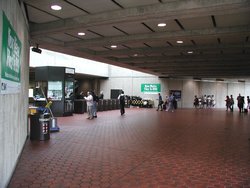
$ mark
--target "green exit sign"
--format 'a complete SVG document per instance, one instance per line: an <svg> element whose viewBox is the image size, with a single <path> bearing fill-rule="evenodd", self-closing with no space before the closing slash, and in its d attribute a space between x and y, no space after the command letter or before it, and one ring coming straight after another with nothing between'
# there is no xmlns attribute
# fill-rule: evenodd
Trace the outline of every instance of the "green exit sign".
<svg viewBox="0 0 250 188"><path fill-rule="evenodd" d="M145 93L149 93L153 94L161 92L161 85L159 84L141 84L141 92Z"/></svg>

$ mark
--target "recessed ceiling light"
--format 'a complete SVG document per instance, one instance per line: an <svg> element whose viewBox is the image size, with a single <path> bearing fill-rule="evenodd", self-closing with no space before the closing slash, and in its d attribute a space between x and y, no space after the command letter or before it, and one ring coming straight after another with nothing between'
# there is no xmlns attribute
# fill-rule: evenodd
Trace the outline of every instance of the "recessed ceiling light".
<svg viewBox="0 0 250 188"><path fill-rule="evenodd" d="M193 51L189 51L186 53L190 54L193 54Z"/></svg>
<svg viewBox="0 0 250 188"><path fill-rule="evenodd" d="M166 23L160 23L159 22L158 27L165 27L166 25Z"/></svg>
<svg viewBox="0 0 250 188"><path fill-rule="evenodd" d="M184 42L180 40L179 40L177 41L176 42L176 43L181 44Z"/></svg>
<svg viewBox="0 0 250 188"><path fill-rule="evenodd" d="M61 6L57 5L51 5L51 9L54 10L61 10L63 8Z"/></svg>
<svg viewBox="0 0 250 188"><path fill-rule="evenodd" d="M134 54L134 57L137 57L138 55L139 54Z"/></svg>
<svg viewBox="0 0 250 188"><path fill-rule="evenodd" d="M84 36L86 34L83 32L79 32L78 35L80 36Z"/></svg>
<svg viewBox="0 0 250 188"><path fill-rule="evenodd" d="M117 45L111 45L111 48L117 48Z"/></svg>

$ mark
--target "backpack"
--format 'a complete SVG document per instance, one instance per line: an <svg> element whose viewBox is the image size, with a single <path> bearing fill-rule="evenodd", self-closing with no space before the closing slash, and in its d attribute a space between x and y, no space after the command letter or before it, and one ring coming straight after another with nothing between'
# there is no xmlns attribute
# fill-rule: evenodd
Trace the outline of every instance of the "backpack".
<svg viewBox="0 0 250 188"><path fill-rule="evenodd" d="M119 99L120 101L120 103L124 103L125 102L125 98L124 95L121 95Z"/></svg>
<svg viewBox="0 0 250 188"><path fill-rule="evenodd" d="M99 102L97 101L99 101L99 97L94 94L93 97L93 101Z"/></svg>

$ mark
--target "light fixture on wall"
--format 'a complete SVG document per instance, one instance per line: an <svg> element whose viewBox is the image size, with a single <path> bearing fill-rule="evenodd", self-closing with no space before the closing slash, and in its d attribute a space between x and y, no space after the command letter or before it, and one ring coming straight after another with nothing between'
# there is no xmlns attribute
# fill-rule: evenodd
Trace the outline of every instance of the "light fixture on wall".
<svg viewBox="0 0 250 188"><path fill-rule="evenodd" d="M34 46L32 49L33 52L40 53L41 55L42 51L38 46L38 45L37 43L35 48Z"/></svg>

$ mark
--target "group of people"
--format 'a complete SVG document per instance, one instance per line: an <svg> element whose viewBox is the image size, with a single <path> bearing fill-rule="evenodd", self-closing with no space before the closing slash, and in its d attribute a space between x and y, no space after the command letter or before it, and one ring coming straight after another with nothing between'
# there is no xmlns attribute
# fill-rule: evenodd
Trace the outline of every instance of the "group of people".
<svg viewBox="0 0 250 188"><path fill-rule="evenodd" d="M103 92L101 91L99 96L96 95L95 92L91 91L93 92L88 91L86 96L82 97L86 100L87 108L87 112L88 116L87 119L92 119L97 118L97 107L99 99L103 99ZM121 92L118 97L118 99L120 103L120 111L121 115L124 115L125 113L125 98L124 91L121 91ZM83 94L81 91L81 95Z"/></svg>
<svg viewBox="0 0 250 188"><path fill-rule="evenodd" d="M103 99L103 92L100 93L100 96L98 96L92 91L93 92L88 91L87 94L87 96L84 96L84 98L86 101L87 107L87 111L88 115L87 119L92 119L97 118L97 106L99 99Z"/></svg>
<svg viewBox="0 0 250 188"><path fill-rule="evenodd" d="M161 94L159 92L158 95L158 104L157 111L164 111L162 110L174 112L174 109L178 108L177 107L177 102L175 97L173 93L170 94L170 96L166 96L165 102L162 98Z"/></svg>
<svg viewBox="0 0 250 188"><path fill-rule="evenodd" d="M237 97L237 105L240 113L247 112L248 112L248 111L250 108L250 99L248 95L247 97L246 106L245 103L245 98L243 95L242 97L240 93ZM229 111L233 112L234 106L234 100L233 95L230 95L230 97L227 95L225 100L226 104L226 111L231 110Z"/></svg>
<svg viewBox="0 0 250 188"><path fill-rule="evenodd" d="M210 108L214 107L216 103L214 97L214 95L202 95L201 97L197 97L197 95L195 95L193 105L196 108Z"/></svg>

